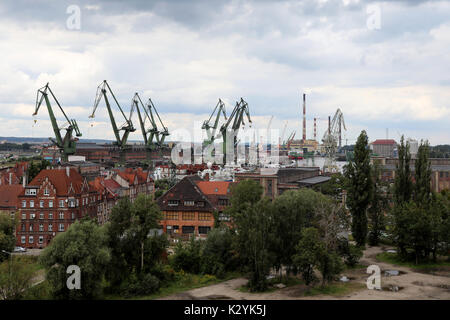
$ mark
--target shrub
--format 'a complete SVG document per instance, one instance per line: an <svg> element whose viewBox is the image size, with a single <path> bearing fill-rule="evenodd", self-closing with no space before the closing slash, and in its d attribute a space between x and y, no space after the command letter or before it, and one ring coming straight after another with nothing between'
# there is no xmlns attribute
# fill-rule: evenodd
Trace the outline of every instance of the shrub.
<svg viewBox="0 0 450 320"><path fill-rule="evenodd" d="M121 292L123 296L127 297L151 294L159 290L160 286L160 282L158 278L150 274L146 274L139 277L133 275L121 285Z"/></svg>
<svg viewBox="0 0 450 320"><path fill-rule="evenodd" d="M358 263L360 259L363 255L363 252L361 248L355 245L349 245L349 250L347 254L344 257L345 264L351 267L353 267Z"/></svg>

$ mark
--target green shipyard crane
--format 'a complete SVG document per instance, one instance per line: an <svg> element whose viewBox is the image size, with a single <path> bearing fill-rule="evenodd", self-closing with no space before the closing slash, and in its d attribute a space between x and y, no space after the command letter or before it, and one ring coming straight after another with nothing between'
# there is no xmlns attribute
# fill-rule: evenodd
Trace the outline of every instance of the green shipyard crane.
<svg viewBox="0 0 450 320"><path fill-rule="evenodd" d="M238 102L236 102L236 105L226 123L221 126L220 130L223 140L223 152L224 162L225 164L227 150L228 146L227 136L227 132L231 133L234 136L233 147L234 149L237 145L237 135L239 131L240 127L245 125L244 120L244 113L246 114L250 127L252 122L250 116L249 108L247 102L242 99ZM237 156L235 152L235 158Z"/></svg>
<svg viewBox="0 0 450 320"><path fill-rule="evenodd" d="M107 108L113 130L116 140L114 144L118 146L123 151L126 147L127 140L130 133L136 131L131 121L131 113L129 118L127 118L123 110L117 100L109 85L105 79L99 86L98 86L92 114L88 117L93 118L95 117L95 113L100 102L103 96ZM126 122L119 128L116 123L111 106L109 102L107 92L109 92ZM124 131L122 138L120 135L120 131Z"/></svg>
<svg viewBox="0 0 450 320"><path fill-rule="evenodd" d="M164 125L150 97L145 107L138 93L135 94L132 100L131 115L134 109L136 109L145 145L146 145L148 149L153 150L162 148L165 139L169 134L168 128L164 126ZM155 113L163 129L159 131L154 115ZM145 123L147 119L150 120L151 128L146 130ZM144 118L142 114L139 105L141 106L145 114Z"/></svg>
<svg viewBox="0 0 450 320"><path fill-rule="evenodd" d="M207 139L204 140L204 146L207 146L213 143L216 138L216 132L220 118L220 116L222 113L226 122L227 118L225 109L225 105L221 99L219 97L219 100L211 115L209 119L204 121L202 125L202 130L205 130L207 135ZM214 123L211 126L211 121L215 114L216 114ZM217 115L216 113L217 110Z"/></svg>
<svg viewBox="0 0 450 320"><path fill-rule="evenodd" d="M53 129L56 138L48 138L60 149L62 156L62 161L68 161L68 156L75 154L76 150L76 142L78 139L76 137L81 137L82 135L75 119L69 119L64 111L62 107L47 83L44 87L38 89L36 99L36 107L33 116L36 116L39 110L43 100L45 100ZM62 127L59 127L52 107L49 98L49 93L58 106L67 121L67 126L63 125ZM64 128L66 132L63 139L61 132ZM72 136L74 131L75 131L76 138Z"/></svg>

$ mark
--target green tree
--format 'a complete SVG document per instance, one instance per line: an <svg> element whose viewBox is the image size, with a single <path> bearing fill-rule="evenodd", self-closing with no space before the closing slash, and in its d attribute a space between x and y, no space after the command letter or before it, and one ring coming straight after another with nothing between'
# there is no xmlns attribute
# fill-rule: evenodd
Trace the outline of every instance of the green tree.
<svg viewBox="0 0 450 320"><path fill-rule="evenodd" d="M108 268L107 274L113 288L118 286L134 272L143 273L150 271L155 263L159 261L165 250L168 244L165 234L160 236L151 233L152 229L157 229L162 216L159 208L150 196L141 194L136 199L133 203L127 198L121 199L115 207L111 210L110 220L106 226L107 233L108 245L111 249L111 262Z"/></svg>
<svg viewBox="0 0 450 320"><path fill-rule="evenodd" d="M386 195L388 188L380 179L380 169L379 165L376 161L372 167L373 192L368 211L368 216L369 228L368 241L371 246L375 246L379 244L382 233L386 227L386 223L385 214L388 208L388 201Z"/></svg>
<svg viewBox="0 0 450 320"><path fill-rule="evenodd" d="M313 227L309 227L302 230L300 239L298 243L295 248L296 252L292 257L293 262L297 267L302 276L303 279L307 285L314 283L317 279L314 272L314 269L319 266L319 262L321 258L325 251L325 246L320 237L319 233L317 229Z"/></svg>
<svg viewBox="0 0 450 320"><path fill-rule="evenodd" d="M411 178L410 159L411 159L409 143L404 141L404 136L402 135L400 144L398 147L398 157L399 155L398 163L396 167L394 185L394 197L396 204L401 204L407 202L411 199L413 190L413 186Z"/></svg>
<svg viewBox="0 0 450 320"><path fill-rule="evenodd" d="M31 287L33 275L34 274L32 266L28 263L24 263L23 261L18 261L12 257L8 261L4 261L4 262L0 264L0 299L7 300L16 300L22 298L28 289Z"/></svg>
<svg viewBox="0 0 450 320"><path fill-rule="evenodd" d="M426 204L431 200L431 164L429 160L429 147L428 142L421 142L418 150L417 159L415 163L415 173L414 196L414 200L419 203Z"/></svg>
<svg viewBox="0 0 450 320"><path fill-rule="evenodd" d="M275 268L280 271L283 264L286 268L286 276L290 274L291 269L295 270L295 266L292 261L292 256L296 251L295 247L300 240L303 228L312 226L314 222L314 218L318 207L324 203L329 202L326 196L307 188L303 188L298 190L290 190L285 192L274 200L273 205L274 214L273 221L274 226L273 231L274 237L273 248L270 249L273 253Z"/></svg>
<svg viewBox="0 0 450 320"><path fill-rule="evenodd" d="M348 181L348 189L347 204L351 213L352 219L351 229L354 238L358 246L365 246L368 228L367 223L367 210L372 196L373 186L371 175L370 158L370 151L368 147L368 138L366 132L362 131L357 140L354 153L354 161L350 161L348 165L345 168L345 175Z"/></svg>
<svg viewBox="0 0 450 320"><path fill-rule="evenodd" d="M229 228L225 227L221 227L213 229L209 232L202 253L202 269L205 274L213 274L220 278L224 277L228 271L233 271L237 269L238 265L237 255L233 247L233 235Z"/></svg>
<svg viewBox="0 0 450 320"><path fill-rule="evenodd" d="M345 188L346 184L346 179L344 175L340 173L336 173L332 175L330 180L322 184L313 187L315 191L318 191L326 195L328 195L332 197L337 199L340 198L342 192Z"/></svg>
<svg viewBox="0 0 450 320"><path fill-rule="evenodd" d="M102 282L104 278L105 270L110 261L110 252L106 245L107 240L104 228L99 226L93 220L78 221L71 225L66 232L58 234L40 256L40 262L46 269L46 278L49 282L52 288L52 294L55 298L64 299L91 299L100 297L102 293ZM81 290L69 290L66 285L67 277L66 271L69 265L76 265L80 268L81 274Z"/></svg>
<svg viewBox="0 0 450 320"><path fill-rule="evenodd" d="M4 260L8 259L8 254L2 252L4 251L8 252L12 252L16 243L15 230L18 222L17 215L14 215L12 218L8 211L0 211L0 262L4 261Z"/></svg>
<svg viewBox="0 0 450 320"><path fill-rule="evenodd" d="M149 236L151 229L157 229L159 226L159 222L162 218L162 215L158 205L157 205L150 195L140 194L133 203L131 207L131 227L130 231L133 236L139 241L140 245L141 258L140 271L143 272L144 268L144 248L145 242Z"/></svg>
<svg viewBox="0 0 450 320"><path fill-rule="evenodd" d="M231 216L233 223L233 227L236 234L236 246L239 253L242 265L250 272L250 279L248 285L251 291L264 291L267 287L267 282L266 278L269 273L272 264L270 252L272 237L273 217L272 202L268 199L261 199L262 193L262 187L256 181L250 180L244 180L232 188L231 205L225 212Z"/></svg>

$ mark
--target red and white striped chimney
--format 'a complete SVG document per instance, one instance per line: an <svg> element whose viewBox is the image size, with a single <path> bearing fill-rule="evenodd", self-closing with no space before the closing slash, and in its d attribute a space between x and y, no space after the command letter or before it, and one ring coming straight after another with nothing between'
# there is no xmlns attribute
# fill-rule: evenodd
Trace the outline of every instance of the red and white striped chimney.
<svg viewBox="0 0 450 320"><path fill-rule="evenodd" d="M305 96L307 95L303 94L303 142L306 141L306 105Z"/></svg>
<svg viewBox="0 0 450 320"><path fill-rule="evenodd" d="M316 121L317 118L314 118L314 140L316 140L317 133L317 129L315 128L317 128Z"/></svg>

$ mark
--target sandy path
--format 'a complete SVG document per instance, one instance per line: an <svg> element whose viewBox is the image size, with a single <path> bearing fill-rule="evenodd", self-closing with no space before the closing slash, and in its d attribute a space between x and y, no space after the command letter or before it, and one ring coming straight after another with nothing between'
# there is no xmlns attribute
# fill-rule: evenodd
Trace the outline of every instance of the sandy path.
<svg viewBox="0 0 450 320"><path fill-rule="evenodd" d="M195 289L161 298L167 300L189 299L196 300L200 299L223 300L229 299L244 300L256 299L257 300L285 300L302 299L307 300L330 299L349 299L353 300L368 299L370 300L377 299L389 300L394 299L405 299L409 300L418 299L439 299L450 300L450 277L418 273L406 267L393 266L391 264L378 262L375 258L378 253L382 252L381 247L371 247L366 249L360 263L366 265L377 264L382 271L382 275L381 284L383 288L388 288L392 285L402 288L396 292L385 290L369 290L365 288L354 291L345 296L336 297L325 295L321 295L309 297L303 297L301 294L305 287L301 285L289 287L266 293L251 293L241 292L236 290L248 281L243 278L239 278L227 281L222 283ZM365 286L366 280L368 276L365 269L348 270L343 273L355 282ZM399 270L404 272L398 276L388 277L384 277L384 270Z"/></svg>

